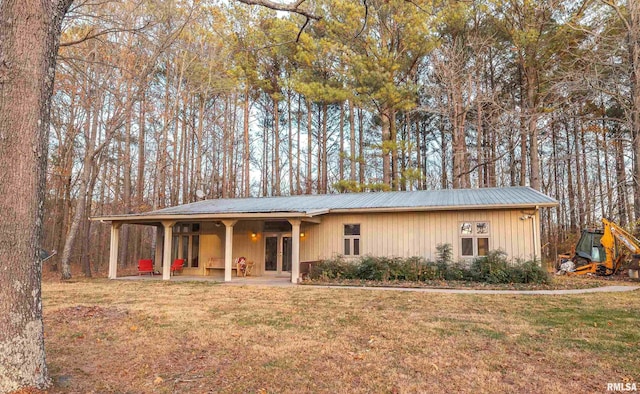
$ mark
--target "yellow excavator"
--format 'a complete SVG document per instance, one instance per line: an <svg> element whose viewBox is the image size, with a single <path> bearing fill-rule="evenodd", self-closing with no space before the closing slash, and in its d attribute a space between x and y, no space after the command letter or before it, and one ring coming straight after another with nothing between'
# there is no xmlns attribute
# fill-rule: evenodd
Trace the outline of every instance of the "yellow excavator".
<svg viewBox="0 0 640 394"><path fill-rule="evenodd" d="M610 220L602 218L603 230L583 230L581 237L576 245L574 253L559 256L560 265L559 269L570 275L595 274L605 276L616 274L627 260L627 255L626 251L630 252L631 262L628 268L630 276L636 275L639 268L640 254L640 241L620 226Z"/></svg>

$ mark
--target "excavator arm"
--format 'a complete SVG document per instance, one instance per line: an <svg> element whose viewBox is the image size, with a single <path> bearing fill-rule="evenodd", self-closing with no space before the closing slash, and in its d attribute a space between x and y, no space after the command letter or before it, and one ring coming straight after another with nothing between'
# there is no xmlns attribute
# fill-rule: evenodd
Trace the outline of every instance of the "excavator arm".
<svg viewBox="0 0 640 394"><path fill-rule="evenodd" d="M621 267L623 262L624 254L619 252L616 248L616 244L615 240L619 241L618 244L625 247L630 253L634 261L637 261L640 254L640 241L622 227L607 219L603 218L604 232L601 242L605 249L606 255L605 265L607 269L612 271L612 274L617 272Z"/></svg>

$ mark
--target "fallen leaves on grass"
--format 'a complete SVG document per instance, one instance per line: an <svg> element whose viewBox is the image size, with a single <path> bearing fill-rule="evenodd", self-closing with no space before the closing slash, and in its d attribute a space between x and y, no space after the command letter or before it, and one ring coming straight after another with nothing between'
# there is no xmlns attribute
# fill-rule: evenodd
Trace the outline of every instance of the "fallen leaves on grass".
<svg viewBox="0 0 640 394"><path fill-rule="evenodd" d="M582 289L614 285L633 285L639 283L621 280L614 281L603 278L581 277L554 277L550 284L524 284L520 283L502 284L496 284L480 282L466 281L447 281L443 280L415 281L405 281L399 280L383 281L348 279L333 279L329 280L319 279L313 280L307 279L301 284L312 285L345 286L376 287L415 288L467 289L474 290L559 290Z"/></svg>
<svg viewBox="0 0 640 394"><path fill-rule="evenodd" d="M280 392L284 393L369 392L422 392L431 387L444 387L451 392L531 392L557 392L559 387L564 391L583 392L600 391L612 370L619 376L640 377L640 356L635 347L640 341L636 328L640 311L635 293L537 297L409 293L302 287L276 288L253 286L219 286L189 283L162 283L95 280L72 284L43 283L44 314L48 365L55 383L49 394L96 392L188 393ZM69 377L64 386L58 383L60 376ZM84 336L82 340L69 340L76 334ZM79 299L88 305L77 305Z"/></svg>

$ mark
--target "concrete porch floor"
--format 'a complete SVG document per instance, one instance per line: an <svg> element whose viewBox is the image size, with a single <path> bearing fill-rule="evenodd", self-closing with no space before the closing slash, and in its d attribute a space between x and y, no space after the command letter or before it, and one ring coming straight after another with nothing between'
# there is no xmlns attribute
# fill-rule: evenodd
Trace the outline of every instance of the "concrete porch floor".
<svg viewBox="0 0 640 394"><path fill-rule="evenodd" d="M185 275L179 275L171 276L170 281L183 282L214 282L226 285L253 285L276 286L295 286L290 280L290 275L272 276L257 276L237 277L233 276L231 282L224 282L224 275L203 276ZM136 275L132 276L128 276L118 277L117 280L147 280L162 281L162 275L156 275L152 276L148 275Z"/></svg>

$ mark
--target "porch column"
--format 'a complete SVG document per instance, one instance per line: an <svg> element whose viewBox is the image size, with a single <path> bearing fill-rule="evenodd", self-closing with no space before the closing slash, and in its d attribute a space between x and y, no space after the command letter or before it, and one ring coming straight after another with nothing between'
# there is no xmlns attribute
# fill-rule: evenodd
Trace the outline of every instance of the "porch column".
<svg viewBox="0 0 640 394"><path fill-rule="evenodd" d="M237 220L223 220L222 222L225 226L226 230L225 239L225 260L224 281L227 282L231 281L232 275L232 261L233 249L232 251L233 243L233 227L237 222Z"/></svg>
<svg viewBox="0 0 640 394"><path fill-rule="evenodd" d="M300 278L300 228L301 220L293 219L289 221L292 227L292 249L291 264L292 264L291 271L292 269L291 282L294 283L298 283Z"/></svg>
<svg viewBox="0 0 640 394"><path fill-rule="evenodd" d="M172 262L171 263L172 241L172 229L176 222L168 221L163 221L162 224L164 228L163 258L163 271L162 269L163 276L163 280L170 280L170 269Z"/></svg>
<svg viewBox="0 0 640 394"><path fill-rule="evenodd" d="M163 232L163 227L158 226L160 227L156 227L156 238L155 249L154 266L154 270L160 271L162 266L163 252L162 248L164 235Z"/></svg>
<svg viewBox="0 0 640 394"><path fill-rule="evenodd" d="M539 264L541 263L541 251L539 247L539 243L538 239L540 232L540 226L538 221L539 217L539 210L536 208L535 212L532 217L533 242L533 256L534 260Z"/></svg>
<svg viewBox="0 0 640 394"><path fill-rule="evenodd" d="M119 235L121 223L112 222L111 227L110 250L109 266L108 277L110 279L116 279L117 277L118 252L119 246Z"/></svg>

